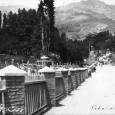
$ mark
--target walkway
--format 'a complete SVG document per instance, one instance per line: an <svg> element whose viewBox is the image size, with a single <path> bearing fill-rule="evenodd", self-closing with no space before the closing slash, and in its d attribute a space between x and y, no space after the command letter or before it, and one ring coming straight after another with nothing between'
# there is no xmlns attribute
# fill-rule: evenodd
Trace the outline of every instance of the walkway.
<svg viewBox="0 0 115 115"><path fill-rule="evenodd" d="M92 114L90 115L95 114L113 114L115 115L115 66L107 65L106 65L102 67L97 67L97 71L91 75L93 76L89 78L83 83L75 90L66 98L61 101L57 107L54 107L49 111L44 115L79 115L83 114L87 115Z"/></svg>

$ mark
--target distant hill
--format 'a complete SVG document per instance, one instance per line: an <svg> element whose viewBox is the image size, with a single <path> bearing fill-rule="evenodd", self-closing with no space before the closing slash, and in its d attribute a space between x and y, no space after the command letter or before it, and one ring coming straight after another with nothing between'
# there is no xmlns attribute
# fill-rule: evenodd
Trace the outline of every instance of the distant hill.
<svg viewBox="0 0 115 115"><path fill-rule="evenodd" d="M14 12L14 13L18 11L19 8L22 9L24 8L28 10L29 9L31 8L26 6L20 5L9 5L7 6L0 6L0 11L2 11L2 13L6 13L6 14L10 12L10 11Z"/></svg>
<svg viewBox="0 0 115 115"><path fill-rule="evenodd" d="M59 29L60 32L66 32L68 38L73 39L84 39L87 34L98 32L105 30L109 30L113 33L115 30L115 6L106 4L104 2L97 0L85 0L83 1L69 4L65 6L63 6L56 8L56 25Z"/></svg>
<svg viewBox="0 0 115 115"><path fill-rule="evenodd" d="M68 38L72 39L76 39L81 40L85 38L88 34L98 32L105 30L110 30L111 33L114 33L115 31L115 6L106 4L104 2L97 0L82 0L81 2L71 3L67 5L59 7L58 6L55 10L56 14L55 15L56 21L56 25L58 28L60 32L66 32ZM31 7L28 7L20 5L11 5L7 6L0 6L0 11L1 9L2 13L8 13L9 11L16 12L17 12L19 8L22 9L24 8L28 10Z"/></svg>

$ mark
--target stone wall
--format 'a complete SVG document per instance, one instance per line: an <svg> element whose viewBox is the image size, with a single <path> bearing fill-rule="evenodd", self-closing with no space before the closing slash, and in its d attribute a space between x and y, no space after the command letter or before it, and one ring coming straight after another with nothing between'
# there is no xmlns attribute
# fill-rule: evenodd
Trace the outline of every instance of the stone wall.
<svg viewBox="0 0 115 115"><path fill-rule="evenodd" d="M25 94L24 91L25 93L24 89L25 91L24 80L24 76L5 76L6 82L6 86L7 90L5 94L5 107L6 115L8 114L17 115L24 115L25 109L24 111L25 106L24 99Z"/></svg>

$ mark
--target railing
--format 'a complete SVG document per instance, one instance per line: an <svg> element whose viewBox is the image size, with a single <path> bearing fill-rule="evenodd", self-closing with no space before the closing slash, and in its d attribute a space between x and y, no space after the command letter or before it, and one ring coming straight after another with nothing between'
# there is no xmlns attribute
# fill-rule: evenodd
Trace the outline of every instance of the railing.
<svg viewBox="0 0 115 115"><path fill-rule="evenodd" d="M45 81L45 77L44 74L34 73L29 73L28 76L25 76L25 81L26 83L29 82L44 81Z"/></svg>
<svg viewBox="0 0 115 115"><path fill-rule="evenodd" d="M25 115L29 115L33 114L37 112L41 109L45 107L47 105L46 96L46 86L45 82L40 83L39 81L38 83L28 84L25 85L25 109L26 107L25 111Z"/></svg>
<svg viewBox="0 0 115 115"><path fill-rule="evenodd" d="M0 80L0 89L6 89L6 84L7 86L6 95L8 95L7 98L7 102L2 103L4 104L5 103L9 104L6 106L10 107L12 103L10 102L14 99L12 99L12 94L16 99L15 106L19 108L18 110L20 109L19 102L17 103L17 100L20 101L21 98L21 102L20 104L22 105L25 115L32 115L42 110L47 106L50 107L50 106L54 106L57 104L54 102L59 102L57 101L67 96L71 91L75 89L83 82L89 77L88 74L88 69L90 73L92 70L93 65L88 68L90 69L84 68L77 69L79 68L68 70L64 72L60 71L48 72L44 73L46 72L41 73L41 74L36 71L34 73L30 71L28 71L28 75L24 77L24 76L10 76L6 77L6 81L4 80ZM14 111L14 108L12 108L12 111ZM15 113L13 114L12 112L12 115L15 115ZM69 75L68 76L68 71L69 71ZM4 95L3 98L6 98ZM75 70L74 71L74 72L71 71ZM8 81L7 82L7 83L4 82ZM17 113L17 108L16 111ZM11 77L11 79L9 78ZM3 115L5 115L4 113ZM19 115L18 113L17 115Z"/></svg>
<svg viewBox="0 0 115 115"><path fill-rule="evenodd" d="M31 73L28 73L28 76L25 76L25 109L26 107L25 112L26 115L30 115L35 113L39 111L39 110L43 108L47 105L46 96L46 85L45 78L44 74L41 73L41 74L37 72L33 73L29 72Z"/></svg>

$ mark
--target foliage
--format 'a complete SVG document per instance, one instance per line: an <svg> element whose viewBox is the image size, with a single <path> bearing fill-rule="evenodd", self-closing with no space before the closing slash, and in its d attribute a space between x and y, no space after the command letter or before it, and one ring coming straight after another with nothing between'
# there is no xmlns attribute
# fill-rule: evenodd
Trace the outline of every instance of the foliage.
<svg viewBox="0 0 115 115"><path fill-rule="evenodd" d="M1 30L2 18L2 12L0 10L0 28Z"/></svg>
<svg viewBox="0 0 115 115"><path fill-rule="evenodd" d="M91 43L90 47L92 45L93 46L95 50L100 51L98 50L106 51L107 49L111 49L109 50L114 51L115 47L115 35L113 35L107 30L108 31L103 31L99 33L91 34L89 34L83 42L82 44L85 50L84 53L86 57L88 57L89 49L89 42L91 42Z"/></svg>
<svg viewBox="0 0 115 115"><path fill-rule="evenodd" d="M58 30L55 26L55 15L54 0L43 0L45 1L41 1L39 5L37 10L33 9L29 9L27 12L25 9L20 9L19 8L18 13L14 13L10 12L6 15L4 12L3 17L3 24L1 29L0 27L0 54L19 55L30 56L32 55L36 57L40 57L42 52L42 38L44 38L43 40L45 48L45 53L51 57L51 54L55 54L53 56L60 58L59 61L61 61L64 63L68 62L81 64L79 63L83 62L83 59L88 57L89 53L89 44L90 40L93 46L94 46L95 50L104 50L108 48L113 51L114 51L115 45L115 35L113 35L107 31L102 32L93 34L89 34L84 41L79 41L75 40L75 41L70 40L66 37L66 33L62 33L60 34ZM2 17L1 16L1 11L0 14L0 24L2 23L1 21Z"/></svg>

